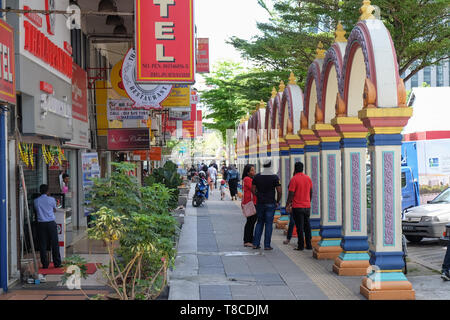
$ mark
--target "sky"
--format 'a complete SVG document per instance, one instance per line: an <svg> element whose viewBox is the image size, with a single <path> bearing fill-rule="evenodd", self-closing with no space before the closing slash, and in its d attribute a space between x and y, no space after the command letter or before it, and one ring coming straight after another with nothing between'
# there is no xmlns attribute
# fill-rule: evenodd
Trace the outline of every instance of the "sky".
<svg viewBox="0 0 450 320"><path fill-rule="evenodd" d="M198 38L209 38L210 56L210 72L215 63L221 60L243 61L238 52L230 45L224 42L232 36L236 36L248 40L259 33L255 22L267 22L269 19L269 14L257 4L257 0L195 0L195 21L197 28L197 34ZM202 82L201 76L197 75L197 86L199 90Z"/></svg>

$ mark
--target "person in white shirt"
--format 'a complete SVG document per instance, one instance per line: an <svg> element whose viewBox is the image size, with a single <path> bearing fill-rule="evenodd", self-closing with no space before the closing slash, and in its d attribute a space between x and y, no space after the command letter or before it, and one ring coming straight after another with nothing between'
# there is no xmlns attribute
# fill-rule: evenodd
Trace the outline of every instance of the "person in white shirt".
<svg viewBox="0 0 450 320"><path fill-rule="evenodd" d="M209 184L210 182L210 186L211 192L214 188L214 186L216 182L217 175L217 171L213 165L210 165L209 169L208 167L208 175L210 179Z"/></svg>

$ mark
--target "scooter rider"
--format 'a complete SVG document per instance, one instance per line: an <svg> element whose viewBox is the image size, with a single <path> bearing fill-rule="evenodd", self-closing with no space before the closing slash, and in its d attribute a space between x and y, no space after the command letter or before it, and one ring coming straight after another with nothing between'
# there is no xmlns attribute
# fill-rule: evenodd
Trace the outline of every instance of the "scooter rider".
<svg viewBox="0 0 450 320"><path fill-rule="evenodd" d="M206 175L204 171L200 171L199 174L199 184L206 187L206 194L205 196L208 201L209 195L209 187L206 179Z"/></svg>

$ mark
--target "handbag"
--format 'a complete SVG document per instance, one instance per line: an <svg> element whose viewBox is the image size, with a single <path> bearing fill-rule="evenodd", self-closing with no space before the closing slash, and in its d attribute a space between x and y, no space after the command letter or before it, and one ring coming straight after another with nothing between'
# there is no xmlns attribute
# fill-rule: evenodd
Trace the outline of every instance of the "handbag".
<svg viewBox="0 0 450 320"><path fill-rule="evenodd" d="M253 201L249 201L249 202L243 205L242 206L243 215L246 217L248 217L252 216L256 214L256 209L254 204Z"/></svg>

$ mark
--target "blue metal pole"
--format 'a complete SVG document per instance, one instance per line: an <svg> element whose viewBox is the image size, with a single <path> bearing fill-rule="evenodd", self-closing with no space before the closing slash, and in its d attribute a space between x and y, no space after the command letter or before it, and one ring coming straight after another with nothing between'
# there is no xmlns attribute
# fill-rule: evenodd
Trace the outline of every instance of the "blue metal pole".
<svg viewBox="0 0 450 320"><path fill-rule="evenodd" d="M8 292L8 255L7 232L7 187L8 183L7 178L7 147L6 124L6 108L2 107L0 111L1 112L0 117L0 285L4 292Z"/></svg>

